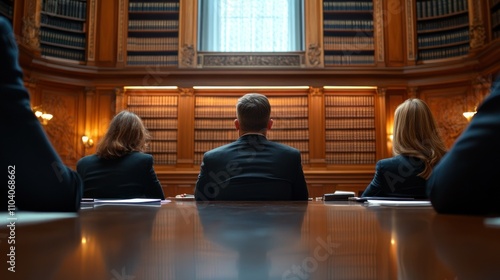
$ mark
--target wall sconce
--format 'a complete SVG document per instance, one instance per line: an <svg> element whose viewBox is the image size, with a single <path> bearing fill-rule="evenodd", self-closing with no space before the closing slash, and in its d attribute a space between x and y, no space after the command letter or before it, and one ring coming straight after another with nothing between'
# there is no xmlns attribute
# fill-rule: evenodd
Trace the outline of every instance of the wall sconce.
<svg viewBox="0 0 500 280"><path fill-rule="evenodd" d="M467 119L468 123L476 113L476 111L472 112L473 111L469 111L467 112L463 112L463 116Z"/></svg>
<svg viewBox="0 0 500 280"><path fill-rule="evenodd" d="M47 125L49 120L50 121L53 117L53 115L49 113L48 113L41 108L41 106L37 106L32 109L35 115L43 125Z"/></svg>
<svg viewBox="0 0 500 280"><path fill-rule="evenodd" d="M82 142L85 148L89 148L93 147L94 143L93 139L85 135L83 135L81 139L82 139Z"/></svg>

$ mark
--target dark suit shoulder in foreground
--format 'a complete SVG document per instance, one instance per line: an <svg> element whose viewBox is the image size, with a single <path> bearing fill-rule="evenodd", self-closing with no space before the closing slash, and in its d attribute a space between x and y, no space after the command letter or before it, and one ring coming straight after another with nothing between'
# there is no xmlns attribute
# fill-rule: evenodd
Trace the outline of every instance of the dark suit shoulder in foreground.
<svg viewBox="0 0 500 280"><path fill-rule="evenodd" d="M500 212L500 204L498 200L500 193L500 100L500 81L496 80L493 86L491 93L484 101L466 129L458 138L450 150L435 168L427 183L427 187L432 204L437 212L441 213L486 215Z"/></svg>

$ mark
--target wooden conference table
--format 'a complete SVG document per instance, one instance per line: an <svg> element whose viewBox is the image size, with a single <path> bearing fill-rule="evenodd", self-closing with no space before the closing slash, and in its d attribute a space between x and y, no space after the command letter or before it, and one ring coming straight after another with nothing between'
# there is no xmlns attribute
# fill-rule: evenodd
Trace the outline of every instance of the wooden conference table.
<svg viewBox="0 0 500 280"><path fill-rule="evenodd" d="M354 202L271 202L197 203L193 201L173 201L157 207L105 205L82 209L79 214L47 214L19 213L14 231L6 225L7 215L2 216L2 226L0 232L0 279L102 279L111 280L172 279L323 279L500 279L500 227L495 219L482 217L444 215L436 214L431 207L402 207L368 206ZM15 273L8 271L10 248L7 241L13 233L15 237Z"/></svg>

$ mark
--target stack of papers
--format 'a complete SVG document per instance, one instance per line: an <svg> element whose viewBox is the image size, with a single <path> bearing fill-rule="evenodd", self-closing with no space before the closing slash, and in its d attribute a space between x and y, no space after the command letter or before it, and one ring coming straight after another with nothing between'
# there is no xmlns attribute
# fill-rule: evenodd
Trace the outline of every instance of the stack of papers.
<svg viewBox="0 0 500 280"><path fill-rule="evenodd" d="M427 200L406 200L408 201L402 200L366 200L370 207L371 206L383 206L404 207L427 207L432 206L431 202Z"/></svg>

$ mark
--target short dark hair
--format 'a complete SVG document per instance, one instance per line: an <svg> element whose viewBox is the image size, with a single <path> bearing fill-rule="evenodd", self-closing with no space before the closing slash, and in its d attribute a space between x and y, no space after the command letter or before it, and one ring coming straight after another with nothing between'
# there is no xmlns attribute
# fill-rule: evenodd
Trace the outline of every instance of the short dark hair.
<svg viewBox="0 0 500 280"><path fill-rule="evenodd" d="M271 110L271 106L267 97L264 95L256 93L249 93L239 98L236 106L237 112L237 117L239 121L241 130L249 132L261 132L267 129L267 126L270 119Z"/></svg>

